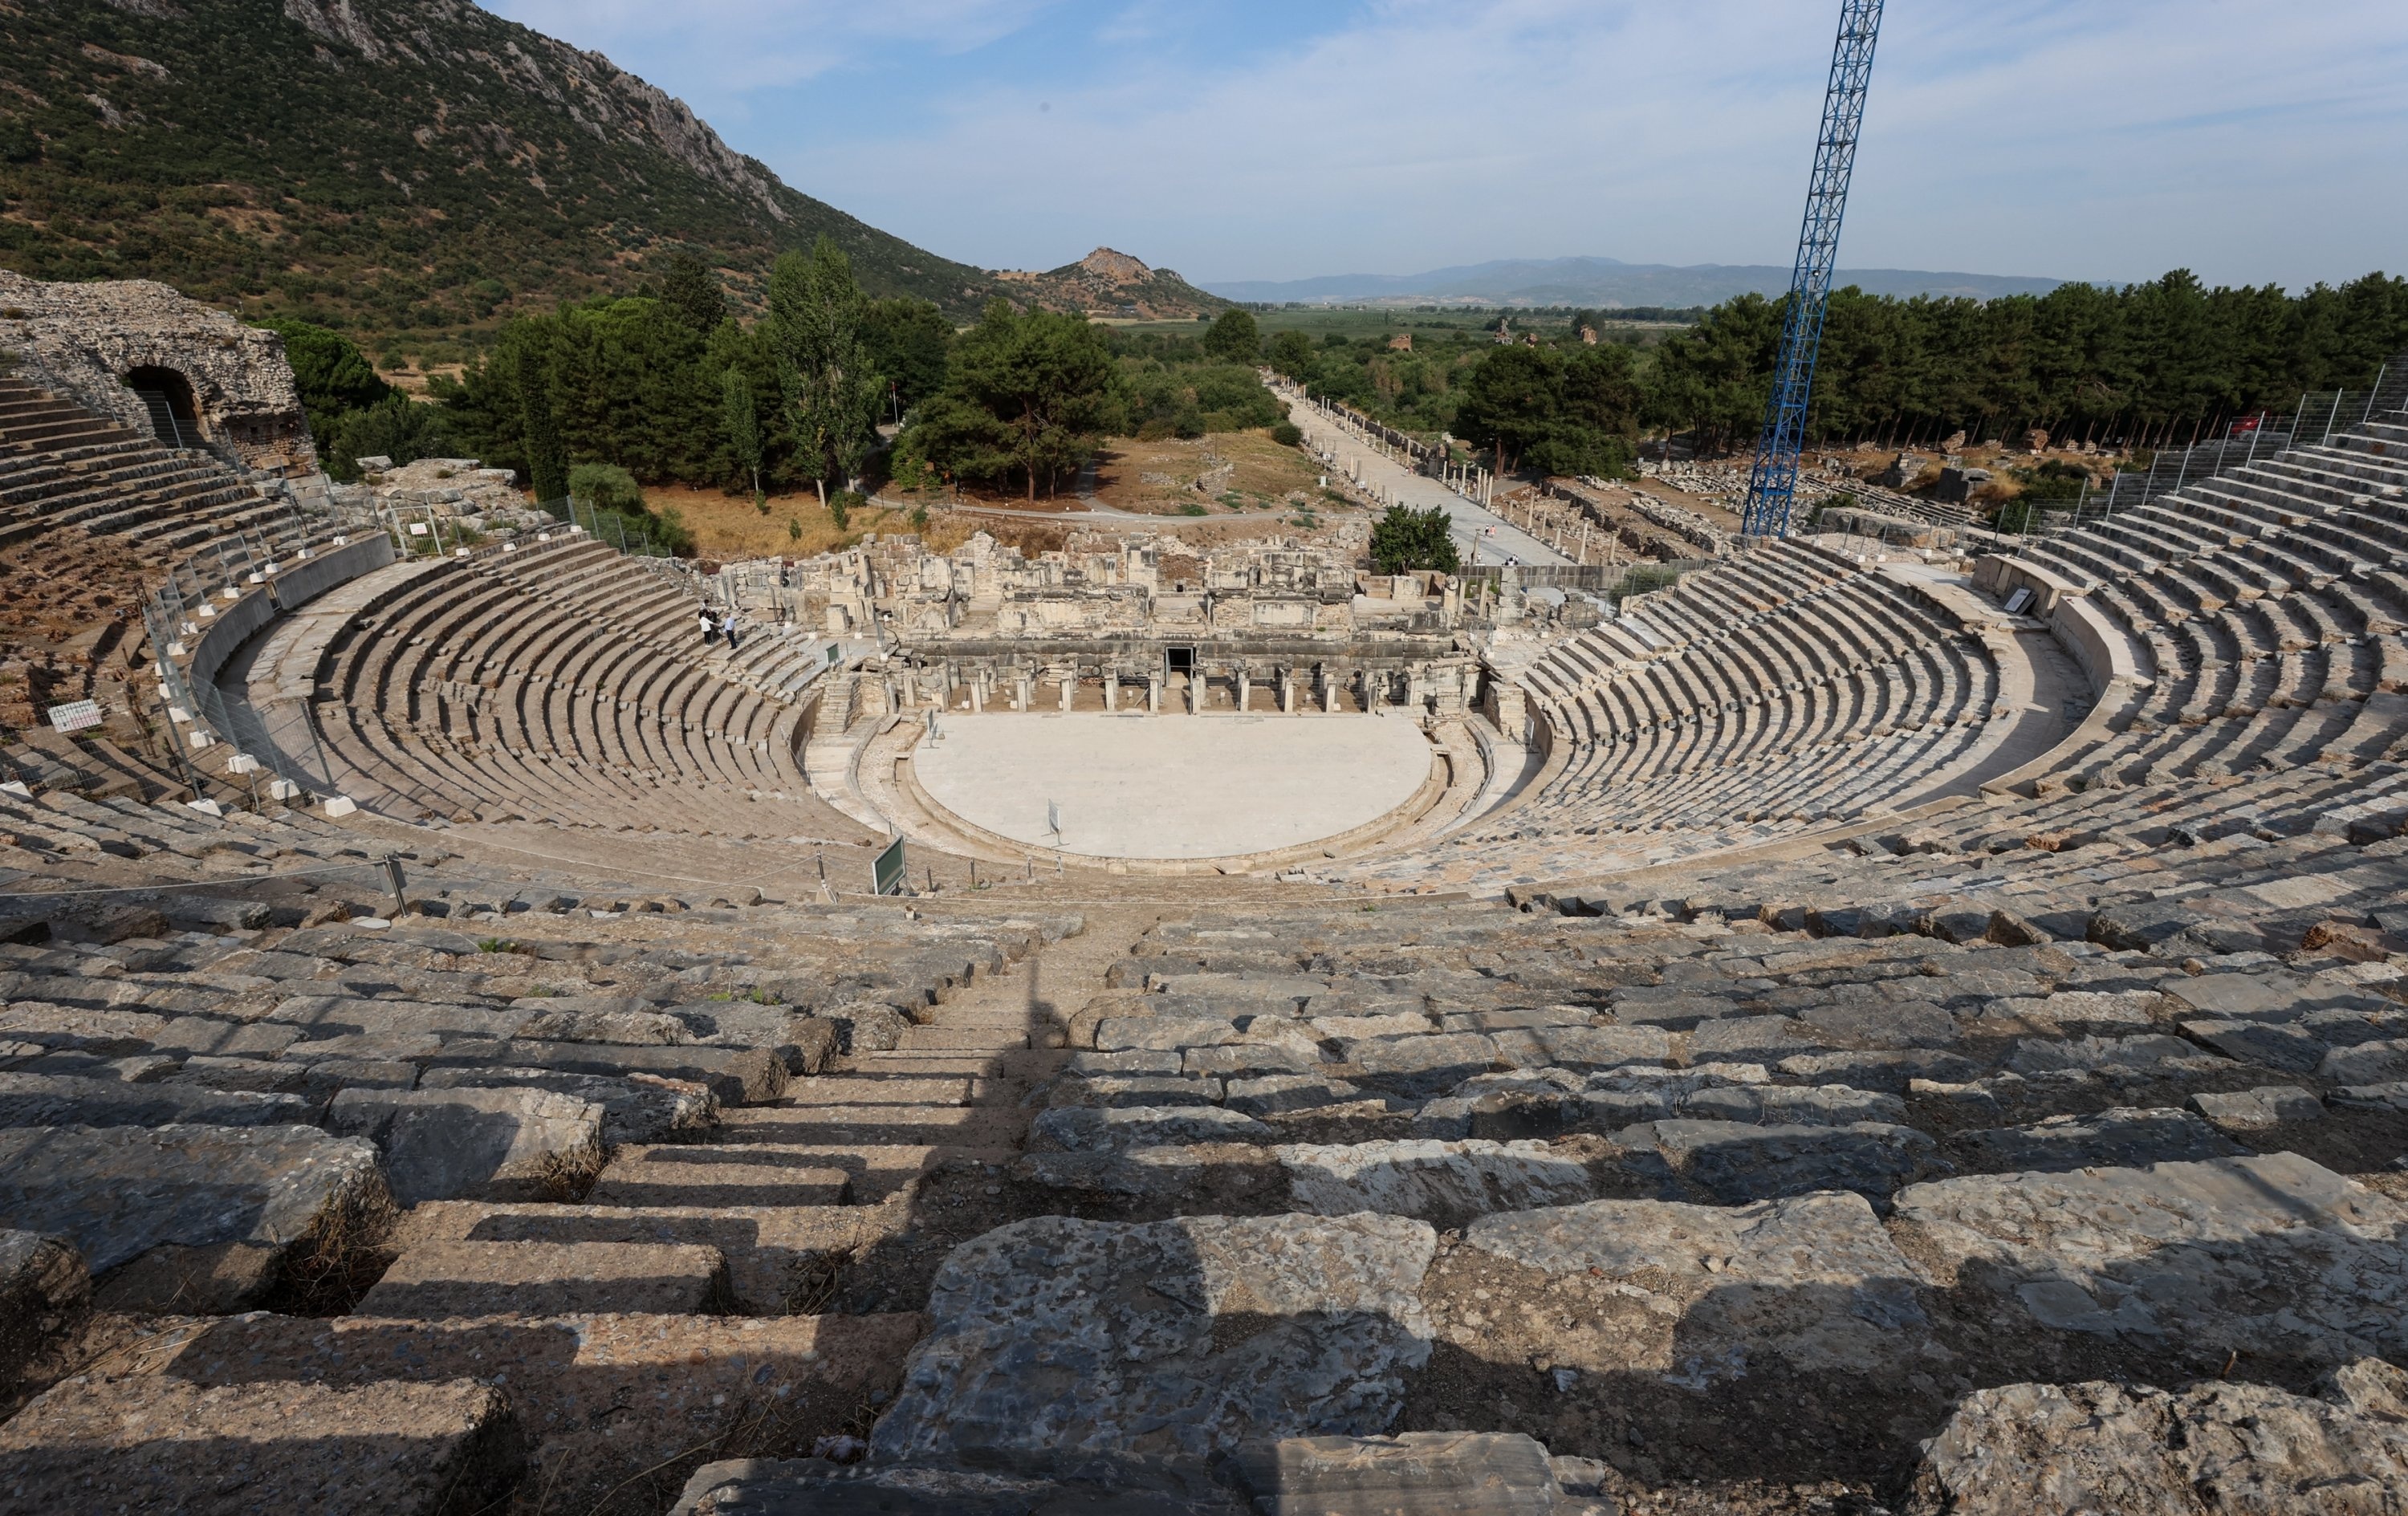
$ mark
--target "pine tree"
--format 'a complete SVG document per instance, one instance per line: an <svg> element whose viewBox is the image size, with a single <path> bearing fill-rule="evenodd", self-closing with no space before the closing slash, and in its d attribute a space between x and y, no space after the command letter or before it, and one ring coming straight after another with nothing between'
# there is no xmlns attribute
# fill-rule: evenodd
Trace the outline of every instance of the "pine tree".
<svg viewBox="0 0 2408 1516"><path fill-rule="evenodd" d="M718 276L703 259L689 250L680 250L668 255L655 295L675 313L679 320L696 334L708 337L728 316L727 307Z"/></svg>

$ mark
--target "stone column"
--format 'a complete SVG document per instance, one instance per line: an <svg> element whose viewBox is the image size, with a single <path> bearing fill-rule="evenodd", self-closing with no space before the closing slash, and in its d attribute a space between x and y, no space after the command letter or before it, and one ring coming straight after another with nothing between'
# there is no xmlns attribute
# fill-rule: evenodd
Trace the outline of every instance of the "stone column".
<svg viewBox="0 0 2408 1516"><path fill-rule="evenodd" d="M1163 677L1158 673L1149 674L1147 706L1149 714L1158 715L1161 711L1163 690Z"/></svg>
<svg viewBox="0 0 2408 1516"><path fill-rule="evenodd" d="M984 708L984 694L982 679L973 679L969 684L969 694L972 713L982 713Z"/></svg>
<svg viewBox="0 0 2408 1516"><path fill-rule="evenodd" d="M1063 674L1060 680L1059 708L1062 712L1071 711L1077 680L1076 665Z"/></svg>
<svg viewBox="0 0 2408 1516"><path fill-rule="evenodd" d="M1192 668L1187 675L1186 700L1188 714L1199 716L1203 708L1204 682L1199 670Z"/></svg>
<svg viewBox="0 0 2408 1516"><path fill-rule="evenodd" d="M1336 712L1338 681L1335 673L1325 668L1320 675L1322 686L1322 707L1324 714Z"/></svg>
<svg viewBox="0 0 2408 1516"><path fill-rule="evenodd" d="M1283 668L1280 672L1281 707L1284 714L1293 716L1297 711L1297 682L1292 669Z"/></svg>
<svg viewBox="0 0 2408 1516"><path fill-rule="evenodd" d="M1118 679L1117 671L1108 667L1103 672L1103 697L1105 709L1109 713L1117 711L1117 691Z"/></svg>
<svg viewBox="0 0 2408 1516"><path fill-rule="evenodd" d="M1250 708L1251 690L1251 679L1249 671L1241 666L1237 673L1237 707L1240 714L1246 714Z"/></svg>
<svg viewBox="0 0 2408 1516"><path fill-rule="evenodd" d="M1016 679L1014 694L1014 709L1025 712L1028 711L1032 705L1032 680L1029 677L1022 676Z"/></svg>

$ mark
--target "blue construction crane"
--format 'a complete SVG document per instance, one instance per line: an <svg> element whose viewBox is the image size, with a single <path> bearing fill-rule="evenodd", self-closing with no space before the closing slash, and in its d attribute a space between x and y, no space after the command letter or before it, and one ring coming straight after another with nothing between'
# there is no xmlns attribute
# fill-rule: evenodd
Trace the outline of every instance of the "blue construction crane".
<svg viewBox="0 0 2408 1516"><path fill-rule="evenodd" d="M1756 536L1785 536L1789 528L1804 427L1883 7L1883 0L1843 0L1817 150L1771 392L1751 474L1743 515L1743 532Z"/></svg>

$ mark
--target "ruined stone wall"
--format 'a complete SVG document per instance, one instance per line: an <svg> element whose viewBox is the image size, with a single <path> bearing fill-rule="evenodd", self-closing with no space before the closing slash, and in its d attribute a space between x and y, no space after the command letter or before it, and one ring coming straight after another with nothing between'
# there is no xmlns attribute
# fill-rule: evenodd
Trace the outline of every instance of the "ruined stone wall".
<svg viewBox="0 0 2408 1516"><path fill-rule="evenodd" d="M318 460L281 338L188 299L165 284L150 281L46 283L0 270L0 347L16 355L19 377L148 436L155 435L151 415L123 381L136 369L156 368L179 376L189 387L203 445L237 465L297 479L319 473Z"/></svg>
<svg viewBox="0 0 2408 1516"><path fill-rule="evenodd" d="M796 562L729 565L719 578L745 610L846 635L864 631L875 611L906 641L1078 636L1150 637L1185 642L1202 636L1263 634L1342 639L1369 630L1445 636L1460 621L1461 594L1445 576L1368 576L1355 567L1351 553L1277 538L1197 551L1171 538L1081 532L1058 551L1028 556L981 533L947 553L928 552L915 536L881 536L853 549Z"/></svg>

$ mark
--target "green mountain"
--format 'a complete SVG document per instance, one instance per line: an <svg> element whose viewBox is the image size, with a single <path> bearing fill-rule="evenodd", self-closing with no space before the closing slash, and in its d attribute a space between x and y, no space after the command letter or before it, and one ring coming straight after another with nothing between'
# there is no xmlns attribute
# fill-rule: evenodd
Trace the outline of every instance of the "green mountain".
<svg viewBox="0 0 2408 1516"><path fill-rule="evenodd" d="M833 236L872 294L916 294L966 317L998 292L991 276L918 249L784 185L761 163L733 151L683 104L595 55L453 0L0 0L0 265L42 279L153 278L253 317L294 315L439 358L515 310L641 285L648 259L672 246L691 247L723 270L738 300L749 298L778 251Z"/></svg>

